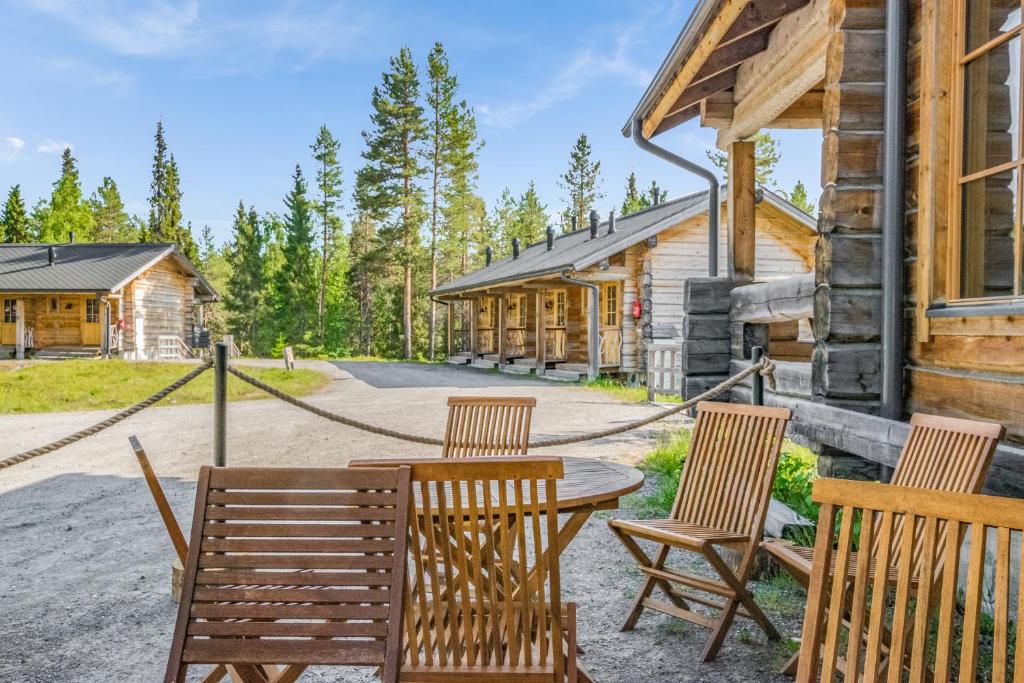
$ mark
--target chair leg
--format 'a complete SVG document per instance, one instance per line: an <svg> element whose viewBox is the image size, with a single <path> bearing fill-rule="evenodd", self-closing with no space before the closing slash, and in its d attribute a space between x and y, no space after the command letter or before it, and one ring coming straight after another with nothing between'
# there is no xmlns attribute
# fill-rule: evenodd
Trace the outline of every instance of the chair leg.
<svg viewBox="0 0 1024 683"><path fill-rule="evenodd" d="M748 563L744 562L738 575L732 571L710 544L705 550L705 555L724 581L728 584L735 594L735 599L745 607L749 615L761 628L770 640L779 640L781 636L767 617L753 599L746 587L747 576L749 571Z"/></svg>
<svg viewBox="0 0 1024 683"><path fill-rule="evenodd" d="M711 661L715 658L734 619L739 602L737 599L729 599L726 603L719 617L717 624L714 628L711 635L706 643L702 656L702 661L706 663Z"/></svg>
<svg viewBox="0 0 1024 683"><path fill-rule="evenodd" d="M648 576L636 598L624 624L620 630L625 631L633 630L644 609L643 602L651 596L655 587L660 586L667 597L675 606L681 609L689 609L686 601L675 595L671 586L666 580ZM630 553L636 559L640 566L657 569L661 569L666 561L670 550L669 545L662 545L656 559L652 561L639 545L631 537L610 524L608 525Z"/></svg>
<svg viewBox="0 0 1024 683"><path fill-rule="evenodd" d="M202 679L202 683L218 683L228 676L228 670L222 663L214 667L207 676Z"/></svg>
<svg viewBox="0 0 1024 683"><path fill-rule="evenodd" d="M784 666L780 670L780 674L788 676L796 676L799 665L799 651L792 655Z"/></svg>

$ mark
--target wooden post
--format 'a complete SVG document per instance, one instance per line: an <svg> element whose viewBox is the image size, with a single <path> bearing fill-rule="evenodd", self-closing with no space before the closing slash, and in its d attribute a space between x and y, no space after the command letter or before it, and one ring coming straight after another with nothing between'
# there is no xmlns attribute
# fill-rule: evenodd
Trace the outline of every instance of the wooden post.
<svg viewBox="0 0 1024 683"><path fill-rule="evenodd" d="M453 353L454 325L454 304L450 300L447 304L447 344L446 355L450 357Z"/></svg>
<svg viewBox="0 0 1024 683"><path fill-rule="evenodd" d="M539 376L543 375L546 369L546 308L547 290L541 289L535 293L536 300L535 351L536 363L535 374Z"/></svg>
<svg viewBox="0 0 1024 683"><path fill-rule="evenodd" d="M506 334L507 322L506 298L504 294L500 294L495 299L498 310L497 323L497 353L499 365L504 364L506 360L507 346Z"/></svg>
<svg viewBox="0 0 1024 683"><path fill-rule="evenodd" d="M110 356L110 335L111 313L110 304L108 300L104 299L100 299L102 307L101 335L100 344L102 357L107 360Z"/></svg>
<svg viewBox="0 0 1024 683"><path fill-rule="evenodd" d="M17 298L16 303L15 315L16 319L15 324L15 356L17 360L24 360L25 356L25 332L24 309L24 300Z"/></svg>
<svg viewBox="0 0 1024 683"><path fill-rule="evenodd" d="M731 144L728 151L728 233L729 237L728 266L730 277L737 280L748 281L754 279L755 269L756 237L755 232L755 144L751 141L738 141ZM719 210L716 206L710 210Z"/></svg>
<svg viewBox="0 0 1024 683"><path fill-rule="evenodd" d="M216 343L214 351L214 370L215 374L214 389L214 465L220 467L226 466L226 415L227 393L227 370L230 348L229 343L223 341Z"/></svg>
<svg viewBox="0 0 1024 683"><path fill-rule="evenodd" d="M478 340L478 331L479 311L480 299L476 298L469 299L470 313L468 318L470 333L470 350L472 359L475 360L478 354L479 343Z"/></svg>

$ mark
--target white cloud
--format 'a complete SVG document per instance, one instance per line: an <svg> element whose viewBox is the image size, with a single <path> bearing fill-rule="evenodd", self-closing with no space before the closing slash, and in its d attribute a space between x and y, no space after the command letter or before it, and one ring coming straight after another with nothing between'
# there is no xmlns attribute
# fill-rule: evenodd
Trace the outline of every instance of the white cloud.
<svg viewBox="0 0 1024 683"><path fill-rule="evenodd" d="M24 148L26 143L23 139L16 137L5 137L0 145L0 160L5 161L12 161L17 157L20 151Z"/></svg>
<svg viewBox="0 0 1024 683"><path fill-rule="evenodd" d="M498 126L511 127L550 107L574 98L591 85L597 82L612 80L630 85L645 86L651 78L651 73L634 62L631 53L639 27L635 24L618 30L615 42L615 49L609 53L605 48L586 47L577 51L571 60L560 69L552 80L533 97L524 101L495 104L480 104L476 108L484 123Z"/></svg>
<svg viewBox="0 0 1024 683"><path fill-rule="evenodd" d="M62 154L65 149L73 149L73 145L69 143L48 138L41 141L36 148L37 152L44 154L57 155Z"/></svg>
<svg viewBox="0 0 1024 683"><path fill-rule="evenodd" d="M201 8L197 0L115 0L109 3L98 0L27 0L34 9L68 25L82 37L116 55L124 56L162 58L195 63L207 72L220 73L261 72L283 64L293 70L301 70L324 55L339 53L360 44L357 38L367 26L364 8L348 6L345 2L320 3L295 0L274 5L272 11L260 12L246 7L243 12Z"/></svg>

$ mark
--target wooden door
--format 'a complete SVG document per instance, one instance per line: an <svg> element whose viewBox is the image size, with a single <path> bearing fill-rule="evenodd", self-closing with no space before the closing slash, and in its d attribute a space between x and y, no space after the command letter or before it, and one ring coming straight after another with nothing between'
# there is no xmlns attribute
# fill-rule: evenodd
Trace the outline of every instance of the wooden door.
<svg viewBox="0 0 1024 683"><path fill-rule="evenodd" d="M99 299L90 297L83 297L81 308L82 315L81 322L81 343L85 346L101 346L102 311L103 305Z"/></svg>
<svg viewBox="0 0 1024 683"><path fill-rule="evenodd" d="M599 332L600 344L600 366L618 366L621 362L622 333L621 328L622 315L621 306L621 284L617 282L607 282L602 284L600 289L599 312L600 328Z"/></svg>
<svg viewBox="0 0 1024 683"><path fill-rule="evenodd" d="M16 299L3 299L3 305L2 318L0 318L0 345L16 345Z"/></svg>
<svg viewBox="0 0 1024 683"><path fill-rule="evenodd" d="M566 357L566 317L567 293L565 289L549 291L546 296L545 305L545 358L550 361L563 361Z"/></svg>
<svg viewBox="0 0 1024 683"><path fill-rule="evenodd" d="M523 357L525 353L527 318L527 299L525 294L511 294L509 298L506 337L506 357L515 358Z"/></svg>
<svg viewBox="0 0 1024 683"><path fill-rule="evenodd" d="M478 330L478 352L484 354L494 353L497 351L494 334L494 329L496 322L496 312L495 299L491 297L480 299L477 330Z"/></svg>

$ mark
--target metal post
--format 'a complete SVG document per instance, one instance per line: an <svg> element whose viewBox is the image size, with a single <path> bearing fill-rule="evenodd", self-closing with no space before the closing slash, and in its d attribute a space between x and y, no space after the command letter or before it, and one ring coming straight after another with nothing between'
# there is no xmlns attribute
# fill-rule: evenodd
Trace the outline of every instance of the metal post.
<svg viewBox="0 0 1024 683"><path fill-rule="evenodd" d="M215 375L214 386L214 465L221 467L226 465L226 415L227 393L227 373L229 350L228 344L222 341L216 343L214 349L214 371Z"/></svg>
<svg viewBox="0 0 1024 683"><path fill-rule="evenodd" d="M758 372L753 374L752 379L752 391L751 404L760 406L764 406L764 377ZM753 346L751 352L751 362L755 365L761 362L763 358L763 347L759 346Z"/></svg>

